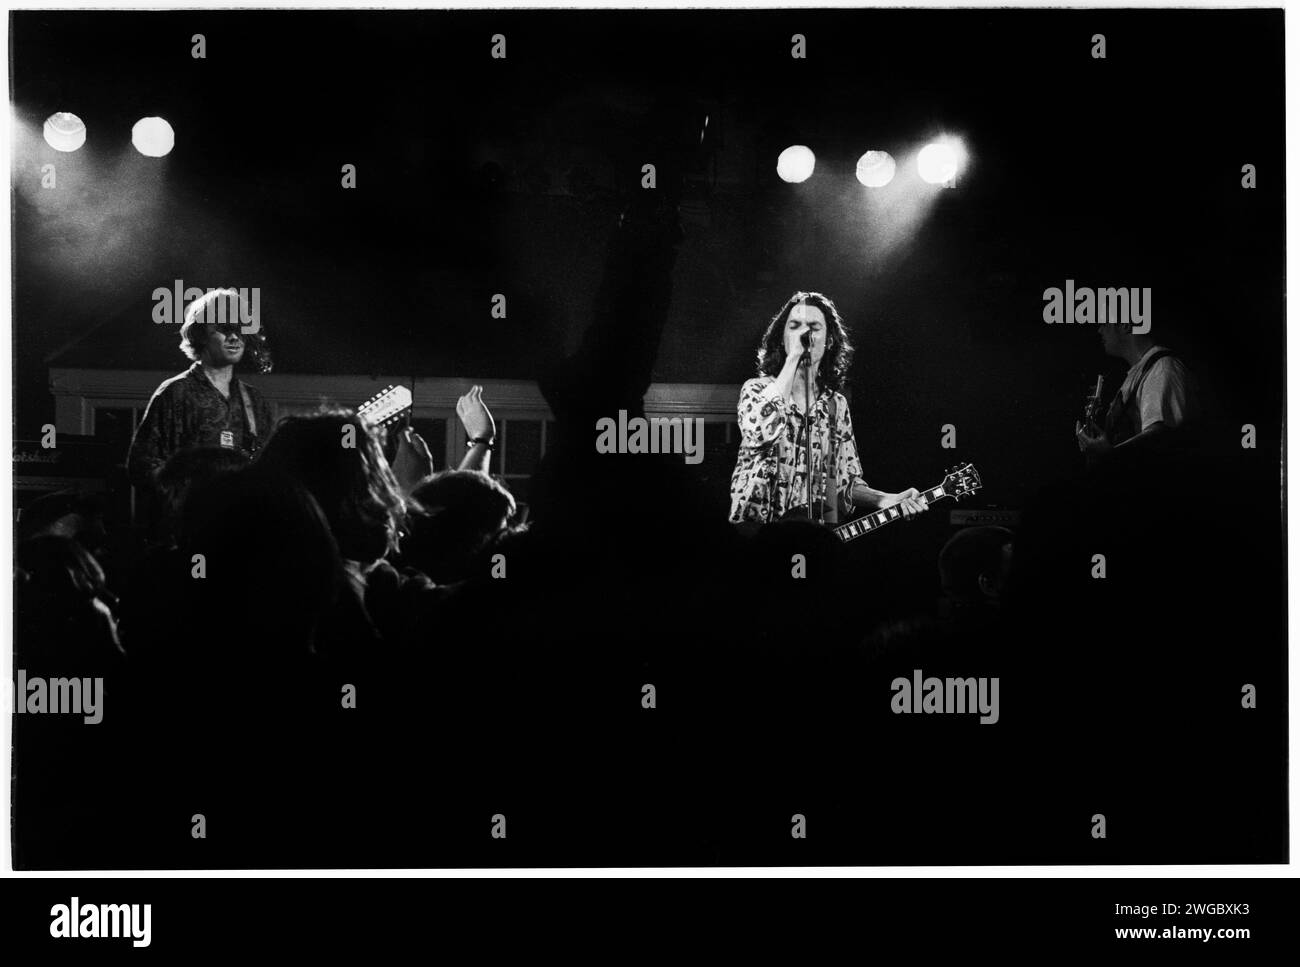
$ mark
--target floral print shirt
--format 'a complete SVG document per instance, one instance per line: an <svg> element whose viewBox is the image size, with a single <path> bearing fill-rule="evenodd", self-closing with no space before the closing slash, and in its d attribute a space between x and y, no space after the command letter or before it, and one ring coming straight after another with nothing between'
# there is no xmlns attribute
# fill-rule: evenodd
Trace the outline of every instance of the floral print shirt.
<svg viewBox="0 0 1300 967"><path fill-rule="evenodd" d="M792 508L807 506L807 476L804 415L776 391L774 377L765 375L747 381L743 386L738 405L738 421L741 432L741 446L732 479L730 521L775 521ZM850 513L853 507L851 495L854 482L864 479L845 396L823 389L813 405L812 455L814 507L822 500L834 505L833 495L839 495L841 512ZM835 399L836 425L831 429L830 407L832 395Z"/></svg>

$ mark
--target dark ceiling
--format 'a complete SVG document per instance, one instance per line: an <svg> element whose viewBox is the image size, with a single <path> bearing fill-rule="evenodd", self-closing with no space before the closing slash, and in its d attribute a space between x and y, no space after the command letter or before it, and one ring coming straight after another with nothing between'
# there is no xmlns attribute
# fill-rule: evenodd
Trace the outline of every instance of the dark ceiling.
<svg viewBox="0 0 1300 967"><path fill-rule="evenodd" d="M855 385L886 419L932 421L923 400L946 392L952 405L1031 410L1047 421L1076 408L1080 375L1101 365L1095 339L1041 323L1042 290L1067 278L1156 287L1155 310L1190 354L1215 359L1218 378L1244 407L1281 408L1283 316L1283 40L1281 11L1117 11L1078 11L20 12L12 14L12 90L19 126L15 149L14 267L16 399L19 424L38 425L51 409L45 389L49 365L181 369L175 334L150 321L156 286L257 286L279 370L532 378L540 361L571 349L587 318L609 230L647 158L644 119L657 104L696 105L711 116L656 377L670 381L738 381L748 375L760 327L793 288L820 288L837 298L862 350ZM852 174L858 153L874 146L902 155L942 130L963 136L974 167L900 235L887 236L888 213L866 201ZM176 130L176 149L163 160L142 158L129 145L131 123L146 114L164 115ZM57 109L77 112L90 130L83 150L61 156L39 138L41 120ZM812 145L820 160L811 181L792 187L774 177L776 152L794 141ZM1257 352L1221 353L1226 332L1249 332ZM56 163L58 189L40 189L40 165ZM1241 189L1240 166L1257 164L1259 189ZM508 295L508 319L490 318L490 297ZM807 37L807 59L790 58L791 34ZM357 165L357 189L341 189L342 164ZM1091 58L1092 34L1107 35L1107 59ZM494 33L507 36L506 60L489 57ZM206 59L190 57L193 34L205 35Z"/></svg>

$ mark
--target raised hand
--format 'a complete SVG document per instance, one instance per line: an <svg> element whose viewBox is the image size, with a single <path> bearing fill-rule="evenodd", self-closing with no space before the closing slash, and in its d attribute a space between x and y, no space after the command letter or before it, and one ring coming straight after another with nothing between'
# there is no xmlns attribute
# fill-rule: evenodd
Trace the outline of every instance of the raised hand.
<svg viewBox="0 0 1300 967"><path fill-rule="evenodd" d="M458 399L456 411L470 440L481 439L495 439L495 424L490 411L482 399L482 386L474 385L469 392Z"/></svg>
<svg viewBox="0 0 1300 967"><path fill-rule="evenodd" d="M408 495L423 481L434 473L434 468L432 455L426 442L419 434L408 428L402 431L399 437L392 467L394 475L403 494Z"/></svg>

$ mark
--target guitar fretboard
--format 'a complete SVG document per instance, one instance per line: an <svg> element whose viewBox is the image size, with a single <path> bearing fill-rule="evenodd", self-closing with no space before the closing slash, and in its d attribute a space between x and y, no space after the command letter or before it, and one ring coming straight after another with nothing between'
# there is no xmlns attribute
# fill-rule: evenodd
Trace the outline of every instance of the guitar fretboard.
<svg viewBox="0 0 1300 967"><path fill-rule="evenodd" d="M897 506L891 506L874 512L837 527L833 531L842 542L847 542L895 520L903 519L902 510ZM932 503L946 496L944 486L940 485L923 492L918 496L928 503Z"/></svg>

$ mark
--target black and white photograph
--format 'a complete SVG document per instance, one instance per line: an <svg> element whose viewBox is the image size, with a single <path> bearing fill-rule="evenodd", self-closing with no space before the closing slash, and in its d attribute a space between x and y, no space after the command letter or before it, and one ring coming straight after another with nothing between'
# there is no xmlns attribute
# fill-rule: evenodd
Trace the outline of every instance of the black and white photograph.
<svg viewBox="0 0 1300 967"><path fill-rule="evenodd" d="M12 597L9 842L12 871L705 870L1051 867L1273 867L1289 865L1285 11L1280 7L296 8L15 8L8 10ZM97 915L70 893L39 933L81 938ZM1108 909L1104 929L1153 926Z"/></svg>

